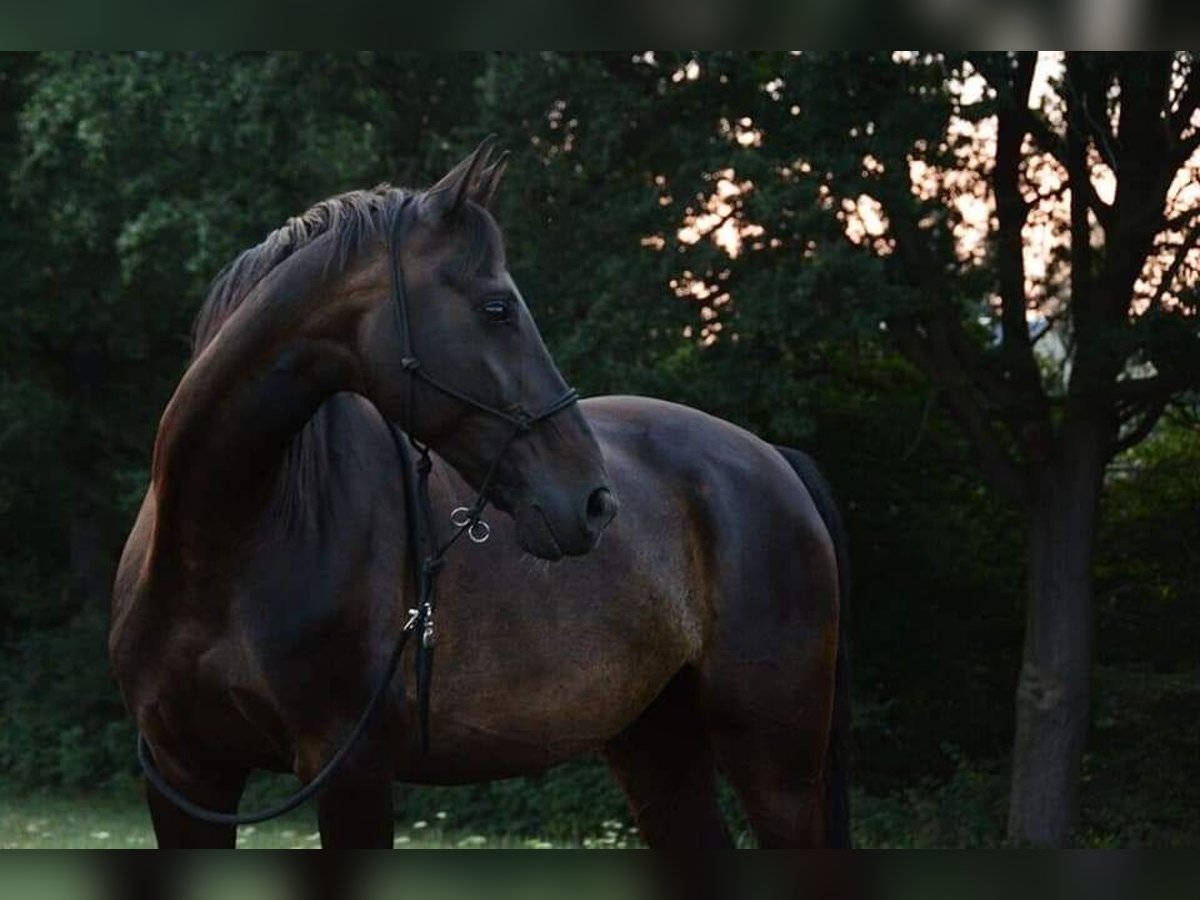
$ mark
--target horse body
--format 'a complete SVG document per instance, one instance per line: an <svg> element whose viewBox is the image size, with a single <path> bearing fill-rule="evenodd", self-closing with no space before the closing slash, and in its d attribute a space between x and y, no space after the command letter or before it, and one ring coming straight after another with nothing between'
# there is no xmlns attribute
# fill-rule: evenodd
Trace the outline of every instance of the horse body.
<svg viewBox="0 0 1200 900"><path fill-rule="evenodd" d="M600 398L580 406L556 369L508 270L501 232L486 209L505 166L486 143L427 192L375 189L326 200L241 255L216 281L198 319L194 356L159 423L149 489L117 570L109 644L114 673L160 778L150 778L147 798L160 846L233 845L233 823L191 816L169 799L173 792L213 812L234 812L251 769L280 769L322 785L317 814L325 846L391 846L391 781L460 782L528 773L601 748L628 795L646 840L656 846L728 843L714 793L718 761L735 786L762 845L795 845L841 839L822 823L833 715L839 632L839 563L828 527L832 504L821 490L815 506L804 467L740 428L690 409L640 398ZM448 529L451 509L495 504L490 542L455 546L441 575L429 753L417 749L411 658L359 740L347 741L387 667L417 594L409 555L412 497L391 422L398 423L439 460L428 486L434 519ZM353 750L327 773L322 770L344 745ZM618 494L627 506L615 527Z"/></svg>
<svg viewBox="0 0 1200 900"><path fill-rule="evenodd" d="M406 781L446 783L530 773L589 751L602 750L626 792L645 839L654 846L726 845L728 838L717 806L714 779L718 765L728 775L763 846L814 846L845 840L824 817L839 641L839 567L832 536L800 476L775 448L732 424L685 407L644 398L606 396L582 403L622 505L622 513L589 556L545 565L515 552L509 523L497 517L491 542L460 551L446 570L429 756L419 755L411 738L398 743L397 775ZM448 470L439 484L438 505L445 515L467 491ZM402 733L413 729L409 703L393 710Z"/></svg>
<svg viewBox="0 0 1200 900"><path fill-rule="evenodd" d="M412 665L397 679L374 740L390 778L417 783L462 783L533 773L588 752L605 749L631 793L658 791L633 784L663 753L678 767L745 769L743 802L772 806L751 783L753 771L772 765L801 797L774 803L798 820L773 825L781 842L819 843L820 777L828 738L838 618L836 561L830 537L802 482L774 448L735 426L688 408L643 398L610 397L583 402L624 511L590 555L547 564L519 552L509 517L492 516L493 538L481 545L462 543L451 552L442 579L429 754L416 747ZM187 785L191 770L225 773L232 784L254 766L312 776L345 737L370 693L407 615L403 484L394 446L378 413L363 399L343 393L326 402L291 450L272 497L214 577L188 587L125 573L154 573L153 546L132 540L121 569L129 609L118 603L113 658L130 660L127 688L134 711L176 779ZM665 844L716 839L722 827L706 801L704 809L669 813L659 827ZM442 523L472 490L452 468L438 462L430 485L435 512ZM712 785L701 775L688 792L706 798ZM298 485L318 502L293 503ZM333 464L315 467L308 457L320 453ZM152 535L154 527L140 522L133 535ZM676 724L656 729L656 717Z"/></svg>
<svg viewBox="0 0 1200 900"><path fill-rule="evenodd" d="M749 713L760 703L774 724L783 724L803 714L803 700L781 712L768 697L746 698L741 683L753 684L755 666L787 676L793 658L818 667L830 660L826 646L809 655L805 627L820 632L820 644L836 631L836 587L831 545L801 483L774 449L746 432L694 410L644 398L609 397L584 402L583 409L605 455L606 464L625 510L590 556L553 564L538 563L514 551L508 523L498 518L489 544L462 549L446 570L433 741L429 758L403 760L417 778L439 772L445 759L452 780L475 780L482 774L517 774L605 746L637 719L672 680L686 670L696 674L697 697L712 723ZM440 506L447 512L464 490L447 471ZM481 772L502 760L504 772ZM797 689L812 690L811 681L797 680Z"/></svg>

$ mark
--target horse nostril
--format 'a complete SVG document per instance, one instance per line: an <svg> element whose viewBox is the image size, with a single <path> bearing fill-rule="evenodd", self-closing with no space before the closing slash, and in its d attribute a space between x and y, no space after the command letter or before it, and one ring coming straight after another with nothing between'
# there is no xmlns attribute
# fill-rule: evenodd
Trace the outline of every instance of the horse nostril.
<svg viewBox="0 0 1200 900"><path fill-rule="evenodd" d="M618 503L616 498L608 488L602 487L596 489L590 494L587 502L586 511L588 523L591 527L598 531L606 527L616 515L618 510Z"/></svg>

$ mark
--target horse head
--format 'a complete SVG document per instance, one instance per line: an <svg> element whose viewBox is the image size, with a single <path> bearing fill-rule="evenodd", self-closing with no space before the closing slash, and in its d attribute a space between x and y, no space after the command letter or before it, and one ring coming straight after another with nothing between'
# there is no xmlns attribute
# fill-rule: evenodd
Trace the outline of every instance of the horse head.
<svg viewBox="0 0 1200 900"><path fill-rule="evenodd" d="M486 141L430 189L413 194L397 213L386 251L387 279L373 278L373 308L361 319L360 349L370 369L371 396L386 417L401 425L410 436L433 448L491 502L514 517L519 544L532 555L551 560L592 550L618 506L595 437L543 342L529 309L508 268L502 232L489 209L508 161Z"/></svg>

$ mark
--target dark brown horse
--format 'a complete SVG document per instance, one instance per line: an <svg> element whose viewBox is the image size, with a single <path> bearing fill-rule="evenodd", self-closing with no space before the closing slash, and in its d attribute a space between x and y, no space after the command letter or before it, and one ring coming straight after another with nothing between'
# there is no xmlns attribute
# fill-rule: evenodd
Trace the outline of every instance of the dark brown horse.
<svg viewBox="0 0 1200 900"><path fill-rule="evenodd" d="M110 652L125 699L168 782L200 805L232 812L252 768L288 771L307 782L342 744L366 703L411 606L403 478L387 420L403 422L438 454L429 489L437 519L449 530L450 510L470 500L507 437L502 421L404 376L393 318L388 234L396 233L413 334L423 365L466 394L496 407L549 404L565 388L506 269L501 235L486 209L503 164L485 168L478 151L427 193L375 190L327 200L241 256L218 280L198 321L194 358L164 414L155 447L152 483L123 555L115 590ZM846 844L844 756L836 750L845 727L839 611L840 539L828 492L806 457L784 454L734 425L684 407L642 398L607 396L565 409L510 445L488 495L499 508L488 543L454 547L442 577L430 748L422 755L413 738L415 704L410 659L363 739L318 800L324 846L391 846L391 782L461 783L535 772L584 753L602 749L625 790L645 840L655 846L725 845L729 839L715 802L717 766L731 779L761 845ZM150 788L150 810L160 846L234 845L235 828L199 823Z"/></svg>

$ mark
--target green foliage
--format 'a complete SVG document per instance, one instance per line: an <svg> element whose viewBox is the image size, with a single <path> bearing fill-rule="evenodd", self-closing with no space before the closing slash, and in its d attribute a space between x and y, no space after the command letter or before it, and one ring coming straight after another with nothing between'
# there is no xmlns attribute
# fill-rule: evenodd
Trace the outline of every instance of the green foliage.
<svg viewBox="0 0 1200 900"><path fill-rule="evenodd" d="M996 711L1010 707L1021 625L1022 561L1020 522L993 494L980 488L958 433L931 407L931 397L914 374L894 358L884 356L855 370L859 379L888 386L889 403L837 381L810 391L811 409L820 426L805 446L824 464L848 521L853 568L852 609L857 706L856 741L862 763L856 776L863 788L883 795L923 777L949 778L954 768L941 747L948 741L972 758L990 759L1007 751L1011 738L1011 718Z"/></svg>
<svg viewBox="0 0 1200 900"><path fill-rule="evenodd" d="M1196 647L1200 647L1200 617L1180 613L1200 608L1200 582L1196 577L1196 550L1200 542L1200 429L1194 424L1167 422L1147 441L1123 457L1110 473L1106 514L1100 538L1102 552L1097 571L1097 601L1101 609L1101 660L1110 664L1143 665L1157 672L1185 672L1198 666Z"/></svg>
<svg viewBox="0 0 1200 900"><path fill-rule="evenodd" d="M1083 797L1080 831L1081 843L1087 846L1162 847L1195 847L1200 828L1200 810L1195 802L1195 784L1200 775L1200 737L1194 714L1200 699L1200 671L1193 659L1192 668L1176 672L1153 672L1145 661L1125 666L1101 666L1095 674L1091 746L1083 761ZM1197 617L1194 612L1182 624L1194 629Z"/></svg>
<svg viewBox="0 0 1200 900"><path fill-rule="evenodd" d="M21 789L50 785L71 789L108 787L126 784L133 773L134 731L123 710L115 686L105 667L102 648L106 645L107 617L100 611L91 611L60 627L29 630L3 647L5 663L0 672L0 764L4 786Z"/></svg>
<svg viewBox="0 0 1200 900"><path fill-rule="evenodd" d="M397 823L402 826L418 821L438 823L438 812L444 813L446 823L455 829L483 833L499 829L506 833L529 837L541 836L558 841L582 842L585 837L600 835L607 820L628 823L629 815L624 800L604 765L598 760L582 760L555 769L537 778L509 780L471 786L444 788L399 788L397 792Z"/></svg>
<svg viewBox="0 0 1200 900"><path fill-rule="evenodd" d="M956 765L951 777L944 781L924 777L911 786L884 798L857 791L853 797L855 846L878 848L968 848L995 847L1003 841L1004 799L1005 781L1002 772L993 767L983 768L962 758L954 747L947 747L947 758Z"/></svg>

